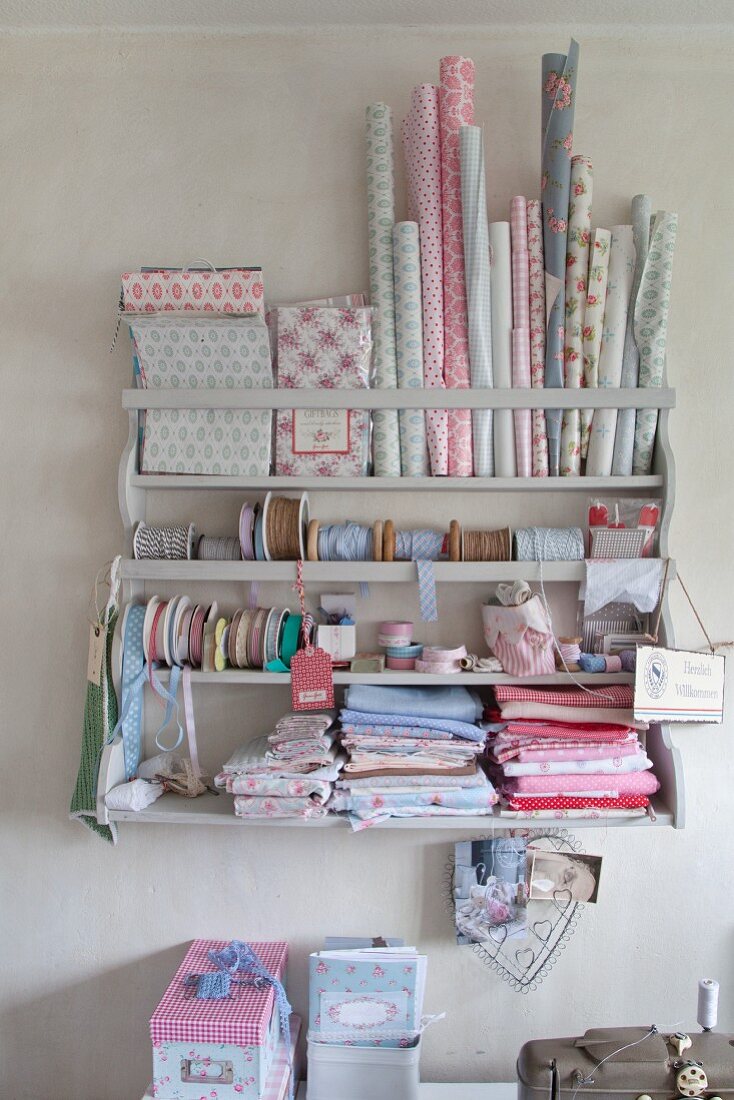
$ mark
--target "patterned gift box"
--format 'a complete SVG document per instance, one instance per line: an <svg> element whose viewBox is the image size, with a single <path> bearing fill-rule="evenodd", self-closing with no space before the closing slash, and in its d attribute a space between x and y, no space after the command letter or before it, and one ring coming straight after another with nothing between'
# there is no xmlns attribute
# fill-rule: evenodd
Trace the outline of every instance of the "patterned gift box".
<svg viewBox="0 0 734 1100"><path fill-rule="evenodd" d="M200 1100L215 1090L218 1099L262 1100L279 1040L280 1026L274 991L271 985L236 985L231 995L221 1000L198 999L186 984L187 976L215 971L216 967L208 958L209 951L227 948L228 941L195 940L149 1021L153 1050L153 1096L158 1100ZM249 945L273 977L284 982L289 946L284 942L254 942Z"/></svg>
<svg viewBox="0 0 734 1100"><path fill-rule="evenodd" d="M369 388L372 350L372 312L370 308L330 308L306 306L279 308L277 312L278 384L280 388ZM278 411L276 419L276 473L280 475L361 476L369 472L370 414L364 410L300 409Z"/></svg>
<svg viewBox="0 0 734 1100"><path fill-rule="evenodd" d="M144 388L202 389L221 388L273 388L268 332L262 317L233 317L159 313L128 318L140 385ZM241 476L267 476L270 470L272 415L270 410L149 409L145 413L140 467L142 473L178 473Z"/></svg>
<svg viewBox="0 0 734 1100"><path fill-rule="evenodd" d="M123 311L148 312L189 310L222 313L261 313L264 317L264 293L262 271L258 268L234 268L217 270L191 270L159 269L125 273L121 277L121 304Z"/></svg>

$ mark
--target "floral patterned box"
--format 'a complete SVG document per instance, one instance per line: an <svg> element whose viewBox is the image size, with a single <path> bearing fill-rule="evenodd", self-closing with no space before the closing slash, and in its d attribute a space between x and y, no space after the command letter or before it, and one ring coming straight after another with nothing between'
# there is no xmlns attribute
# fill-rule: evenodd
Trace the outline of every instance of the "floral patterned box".
<svg viewBox="0 0 734 1100"><path fill-rule="evenodd" d="M153 1096L158 1100L236 1100L260 1100L264 1093L268 1075L279 1041L280 1022L273 987L240 985L234 994L221 1000L197 999L185 983L189 974L199 975L216 969L207 952L227 947L227 941L195 940L150 1020L150 1030L153 1047ZM249 945L272 976L284 982L288 948L286 942L254 943Z"/></svg>

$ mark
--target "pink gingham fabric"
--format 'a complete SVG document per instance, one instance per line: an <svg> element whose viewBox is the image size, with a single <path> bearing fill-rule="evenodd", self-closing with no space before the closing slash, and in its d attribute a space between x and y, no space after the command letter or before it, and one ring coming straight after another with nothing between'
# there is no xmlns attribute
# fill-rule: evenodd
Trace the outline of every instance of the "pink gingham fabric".
<svg viewBox="0 0 734 1100"><path fill-rule="evenodd" d="M610 709L619 708L628 709L633 706L633 688L629 685L606 685L595 690L587 691L580 688L548 689L524 687L517 685L496 685L493 690L498 703L513 702L528 702L549 705L547 706Z"/></svg>
<svg viewBox="0 0 734 1100"><path fill-rule="evenodd" d="M296 1070L297 1060L297 1046L302 1022L300 1016L294 1013L290 1017L290 1048L286 1047L281 1036L280 1038L260 1100L283 1100L288 1094L288 1084L291 1073ZM298 1086L294 1080L295 1090Z"/></svg>
<svg viewBox="0 0 734 1100"><path fill-rule="evenodd" d="M440 122L444 300L444 380L449 389L470 388L470 373L462 217L459 130L462 125L472 125L474 120L473 104L475 68L472 60L459 56L446 56L440 62L439 118ZM470 409L454 409L448 411L448 429L449 441L448 472L450 476L468 477L473 475L472 426Z"/></svg>
<svg viewBox="0 0 734 1100"><path fill-rule="evenodd" d="M512 292L513 304L512 359L513 388L531 388L529 263L527 216L527 205L524 197L516 196L511 203ZM514 410L517 477L532 477L532 422L530 409Z"/></svg>
<svg viewBox="0 0 734 1100"><path fill-rule="evenodd" d="M202 974L217 969L207 956L210 950L220 950L228 946L229 941L196 940L192 944L150 1020L150 1033L153 1044L170 1041L198 1043L221 1043L241 1046L262 1045L265 1041L275 1003L272 985L258 989L253 986L237 986L234 995L222 1000L197 999L184 984L188 974ZM288 943L279 942L253 942L248 944L275 979L283 980L288 956Z"/></svg>
<svg viewBox="0 0 734 1100"><path fill-rule="evenodd" d="M532 388L544 389L546 314L544 258L541 204L538 200L528 200L527 205L527 230L529 269L530 362L531 384ZM532 477L548 477L548 447L544 409L532 410Z"/></svg>
<svg viewBox="0 0 734 1100"><path fill-rule="evenodd" d="M423 84L413 88L410 112L401 126L406 164L410 217L419 224L422 297L424 383L426 388L444 388L444 280L441 187L441 160L439 114L439 90L435 85ZM448 472L448 412L444 410L426 410L426 426L431 475L444 477Z"/></svg>

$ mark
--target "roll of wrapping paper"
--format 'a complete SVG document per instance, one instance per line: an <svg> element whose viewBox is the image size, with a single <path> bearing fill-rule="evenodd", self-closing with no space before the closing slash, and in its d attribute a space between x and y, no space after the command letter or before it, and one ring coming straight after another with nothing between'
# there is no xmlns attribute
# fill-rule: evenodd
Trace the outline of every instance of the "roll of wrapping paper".
<svg viewBox="0 0 734 1100"><path fill-rule="evenodd" d="M439 114L439 93L436 85L422 84L413 89L410 111L402 126L402 131L407 174L409 206L412 218L419 224L423 318L423 357L424 385L428 388L444 388L443 370L444 352L443 259ZM431 475L439 476L448 474L448 412L444 410L426 410L426 429Z"/></svg>
<svg viewBox="0 0 734 1100"><path fill-rule="evenodd" d="M462 125L473 123L474 64L470 59L458 56L446 56L440 62L439 118L440 122L444 300L444 379L448 389L470 388L470 375L461 199L461 184L459 132ZM449 451L448 462L450 476L470 477L473 473L471 412L467 409L451 409L448 414Z"/></svg>
<svg viewBox="0 0 734 1100"><path fill-rule="evenodd" d="M382 389L397 389L393 259L394 183L392 119L390 107L378 102L366 107L367 193L370 290L373 308L374 372L374 387ZM375 476L400 476L400 448L397 410L374 410L373 415L373 459Z"/></svg>
<svg viewBox="0 0 734 1100"><path fill-rule="evenodd" d="M590 389L598 389L598 365L603 333L608 280L609 258L611 243L611 232L605 229L597 228L594 232L591 246L588 285L583 334L584 386ZM582 459L586 458L593 411L588 409L581 409L581 451Z"/></svg>
<svg viewBox="0 0 734 1100"><path fill-rule="evenodd" d="M622 362L627 315L635 265L632 225L612 226L606 303L598 372L598 384L600 388L618 388L621 380ZM593 416L585 472L587 476L609 476L611 472L617 414L617 409L595 409Z"/></svg>
<svg viewBox="0 0 734 1100"><path fill-rule="evenodd" d="M486 203L483 133L479 126L462 126L460 130L462 213L466 283L469 353L472 388L491 388L493 384L489 236ZM493 409L477 409L472 411L472 426L474 473L476 477L492 477L494 472Z"/></svg>
<svg viewBox="0 0 734 1100"><path fill-rule="evenodd" d="M545 54L542 60L542 158L541 199L543 206L543 229L546 284L546 351L544 384L546 388L563 388L563 372L565 277L566 245L574 114L579 52L578 43L572 38L568 55ZM549 451L549 472L553 477L559 474L561 419L561 410L547 409L546 422Z"/></svg>
<svg viewBox="0 0 734 1100"><path fill-rule="evenodd" d="M399 389L423 388L423 346L419 230L416 222L408 221L395 224L393 237L397 370ZM420 409L400 409L399 414L401 472L403 476L422 477L428 475L428 462L424 412Z"/></svg>
<svg viewBox="0 0 734 1100"><path fill-rule="evenodd" d="M566 252L565 287L564 387L578 390L583 385L583 332L589 262L593 176L592 162L588 158L579 156L571 159L570 195ZM565 476L580 474L582 430L580 409L565 409L562 415L560 473Z"/></svg>
<svg viewBox="0 0 734 1100"><path fill-rule="evenodd" d="M646 194L633 197L631 208L635 254L635 268L626 325L621 380L621 388L634 388L638 386L639 368L639 354L634 335L634 319L635 305L649 247L651 215L651 200ZM635 425L635 409L619 409L617 420L612 468L612 474L616 476L630 476L632 471Z"/></svg>
<svg viewBox="0 0 734 1100"><path fill-rule="evenodd" d="M529 271L530 340L531 388L544 388L546 323L542 220L542 208L539 200L529 200L527 204ZM534 477L548 477L548 446L546 430L545 409L532 410L532 473Z"/></svg>
<svg viewBox="0 0 734 1100"><path fill-rule="evenodd" d="M660 211L655 216L649 250L635 305L634 332L640 357L639 366L639 387L644 388L661 388L664 379L668 320L672 272L677 230L678 214ZM652 469L653 450L658 418L658 409L637 409L632 472L635 475L648 475Z"/></svg>
<svg viewBox="0 0 734 1100"><path fill-rule="evenodd" d="M529 389L531 385L530 345L529 278L529 256L527 246L527 206L525 197L515 196L511 203L511 246L513 317L512 350L512 384L514 389ZM515 434L517 477L532 477L532 433L531 414L529 409L518 409L513 412Z"/></svg>
<svg viewBox="0 0 734 1100"><path fill-rule="evenodd" d="M489 225L492 295L491 304L493 369L494 383L497 388L509 389L512 385L512 281L510 227L508 222L496 222ZM496 409L493 421L495 477L516 477L515 431L512 411L508 409Z"/></svg>

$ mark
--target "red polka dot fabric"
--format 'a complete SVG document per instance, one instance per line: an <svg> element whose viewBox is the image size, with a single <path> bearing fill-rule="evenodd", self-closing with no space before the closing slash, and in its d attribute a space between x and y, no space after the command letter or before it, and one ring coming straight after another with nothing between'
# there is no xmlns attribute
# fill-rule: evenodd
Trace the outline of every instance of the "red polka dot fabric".
<svg viewBox="0 0 734 1100"><path fill-rule="evenodd" d="M649 804L649 799L643 795L621 795L615 798L598 798L563 796L559 796L543 798L530 798L514 797L509 800L508 805L511 810L544 810L583 809L611 810L616 809L635 809L646 808Z"/></svg>

